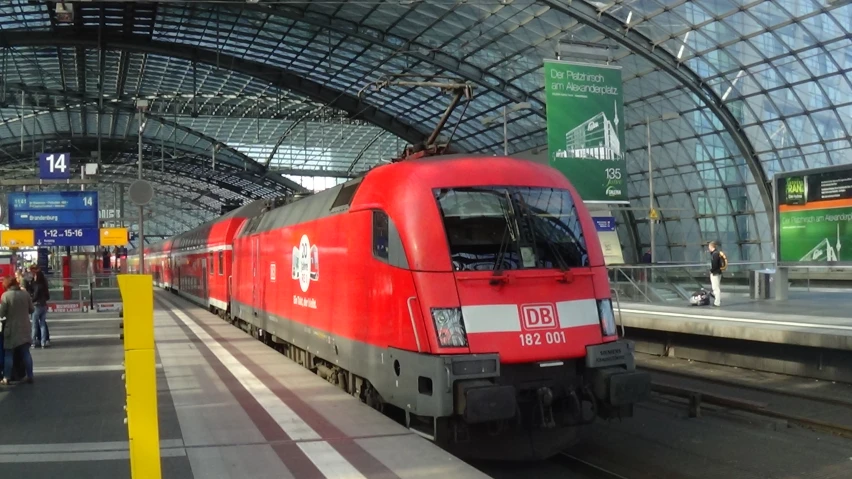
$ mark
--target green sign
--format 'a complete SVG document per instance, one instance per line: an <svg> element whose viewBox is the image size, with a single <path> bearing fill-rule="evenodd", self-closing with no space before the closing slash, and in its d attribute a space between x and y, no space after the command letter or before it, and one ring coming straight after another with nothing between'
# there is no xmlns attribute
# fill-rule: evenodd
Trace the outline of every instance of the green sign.
<svg viewBox="0 0 852 479"><path fill-rule="evenodd" d="M597 203L627 203L626 168L622 81L620 67L551 60L545 60L544 67L547 116L547 132L549 156L549 164L564 174L573 184L583 201Z"/></svg>
<svg viewBox="0 0 852 479"><path fill-rule="evenodd" d="M787 265L852 263L852 168L845 166L840 168L833 168L813 171L806 174L790 175L776 179L777 256L779 263Z"/></svg>
<svg viewBox="0 0 852 479"><path fill-rule="evenodd" d="M805 204L805 182L804 177L792 177L786 179L785 191L786 199L785 204L789 205L794 204L796 205L801 204Z"/></svg>

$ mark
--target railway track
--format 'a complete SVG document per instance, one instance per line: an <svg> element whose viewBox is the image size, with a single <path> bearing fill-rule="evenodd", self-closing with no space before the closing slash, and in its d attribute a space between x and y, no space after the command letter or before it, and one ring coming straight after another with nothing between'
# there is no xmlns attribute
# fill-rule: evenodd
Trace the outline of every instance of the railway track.
<svg viewBox="0 0 852 479"><path fill-rule="evenodd" d="M548 460L533 462L510 463L493 461L472 461L471 465L495 479L525 479L529 478L550 479L629 479L629 478L569 453L563 452Z"/></svg>
<svg viewBox="0 0 852 479"><path fill-rule="evenodd" d="M592 463L568 453L563 452L552 460L563 463L567 466L571 466L572 469L590 479L629 479L629 478L609 470L601 466Z"/></svg>
<svg viewBox="0 0 852 479"><path fill-rule="evenodd" d="M830 404L852 408L852 395L847 398L832 398L813 393L781 389L750 383L740 380L724 379L712 376L669 369L640 363L639 367L648 371L685 378L699 380L703 382L738 388L746 389L768 393L782 395L802 399L813 400ZM852 384L850 385L850 394L852 394Z"/></svg>
<svg viewBox="0 0 852 479"><path fill-rule="evenodd" d="M724 407L729 409L742 411L766 417L784 420L791 424L837 435L848 438L852 438L852 427L814 419L773 409L768 404L735 398L716 395L707 395L703 389L674 387L666 384L652 383L652 390L666 396L685 398L690 400L688 407L690 416L694 417L700 414L700 406L702 402Z"/></svg>
<svg viewBox="0 0 852 479"><path fill-rule="evenodd" d="M684 401L690 417L700 417L702 405L707 404L722 408L785 421L789 424L852 439L852 400L846 398L826 396L815 393L748 383L743 381L680 371L675 371L656 366L641 365L641 367L652 374L652 390L661 398L677 398Z"/></svg>
<svg viewBox="0 0 852 479"><path fill-rule="evenodd" d="M652 401L637 406L635 423L602 423L592 427L583 444L542 463L509 466L501 464L478 468L496 479L538 478L583 479L628 479L748 477L817 477L851 477L845 438L852 437L852 395L845 396L843 385L833 385L827 390L820 384L799 378L777 377L759 377L760 373L728 368L715 370L716 377L701 375L703 365L682 363L684 371L672 372L665 368L647 368L654 380ZM754 454L771 460L755 463ZM807 386L799 389L779 389L797 384Z"/></svg>

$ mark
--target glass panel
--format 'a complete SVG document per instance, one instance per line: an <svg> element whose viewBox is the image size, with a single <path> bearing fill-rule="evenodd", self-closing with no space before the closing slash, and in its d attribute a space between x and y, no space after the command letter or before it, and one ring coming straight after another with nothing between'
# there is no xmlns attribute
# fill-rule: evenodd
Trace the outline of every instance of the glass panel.
<svg viewBox="0 0 852 479"><path fill-rule="evenodd" d="M568 191L545 188L483 188L437 189L435 194L447 233L454 270L461 271L543 268L564 268L588 266L588 259L582 227L578 220L574 200Z"/></svg>

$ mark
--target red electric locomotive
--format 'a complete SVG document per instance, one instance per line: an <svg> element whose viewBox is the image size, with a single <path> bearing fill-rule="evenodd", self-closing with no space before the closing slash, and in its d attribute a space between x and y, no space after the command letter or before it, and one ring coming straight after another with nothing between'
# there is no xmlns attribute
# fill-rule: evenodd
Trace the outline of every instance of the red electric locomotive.
<svg viewBox="0 0 852 479"><path fill-rule="evenodd" d="M633 404L646 398L650 390L650 376L635 369L631 344L618 339L607 274L592 219L571 184L557 171L545 165L510 158L457 156L428 158L382 166L353 181L248 217L233 239L233 278L230 290L214 298L202 279L187 283L188 278L211 274L203 268L188 269L178 252L187 235L177 236L172 245L172 271L180 271L180 292L201 303L221 308L263 340L275 344L290 357L373 406L401 410L407 427L466 457L513 459L545 458L558 453L577 439L577 426L601 417L631 417ZM226 248L235 220L227 218L200 228L188 233L197 249Z"/></svg>

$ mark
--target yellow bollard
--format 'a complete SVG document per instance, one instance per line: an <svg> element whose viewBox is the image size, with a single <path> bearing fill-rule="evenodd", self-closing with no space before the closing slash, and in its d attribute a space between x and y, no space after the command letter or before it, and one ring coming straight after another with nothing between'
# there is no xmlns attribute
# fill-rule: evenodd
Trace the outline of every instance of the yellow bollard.
<svg viewBox="0 0 852 479"><path fill-rule="evenodd" d="M126 408L130 453L131 475L132 479L161 479L161 463L159 437L153 313L153 284L151 275L118 275L118 281L123 303L124 321L125 375L126 380L127 402Z"/></svg>

